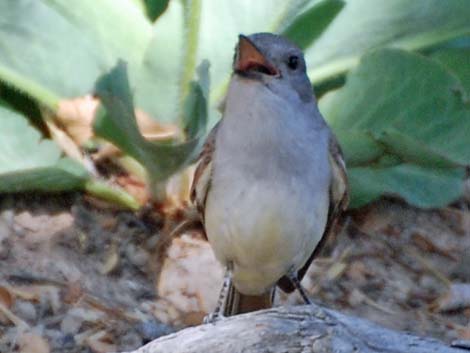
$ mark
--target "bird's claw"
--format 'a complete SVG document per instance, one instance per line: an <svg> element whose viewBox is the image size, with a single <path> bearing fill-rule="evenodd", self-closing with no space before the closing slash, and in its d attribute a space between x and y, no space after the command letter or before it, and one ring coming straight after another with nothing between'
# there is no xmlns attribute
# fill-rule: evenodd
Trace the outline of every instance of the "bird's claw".
<svg viewBox="0 0 470 353"><path fill-rule="evenodd" d="M203 324L214 324L218 321L222 320L226 318L225 316L217 312L212 312L205 316L203 320Z"/></svg>

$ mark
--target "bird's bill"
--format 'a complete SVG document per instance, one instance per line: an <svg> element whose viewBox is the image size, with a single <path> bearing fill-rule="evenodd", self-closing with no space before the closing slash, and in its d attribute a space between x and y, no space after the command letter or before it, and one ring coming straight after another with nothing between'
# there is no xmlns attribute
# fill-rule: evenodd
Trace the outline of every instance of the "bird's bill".
<svg viewBox="0 0 470 353"><path fill-rule="evenodd" d="M268 60L248 37L240 34L234 65L234 69L236 73L241 74L247 74L251 72L256 72L261 73L266 75L275 76L279 75L278 71Z"/></svg>

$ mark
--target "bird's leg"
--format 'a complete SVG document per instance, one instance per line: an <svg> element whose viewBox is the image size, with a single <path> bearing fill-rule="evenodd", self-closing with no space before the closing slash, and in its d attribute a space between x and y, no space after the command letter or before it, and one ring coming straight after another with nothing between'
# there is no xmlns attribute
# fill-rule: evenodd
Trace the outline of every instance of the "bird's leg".
<svg viewBox="0 0 470 353"><path fill-rule="evenodd" d="M304 301L305 304L310 305L312 304L311 300L310 300L300 282L298 278L297 274L295 270L291 270L287 275L290 280L294 286L297 290Z"/></svg>
<svg viewBox="0 0 470 353"><path fill-rule="evenodd" d="M225 308L225 304L227 297L228 291L231 285L233 270L233 262L228 262L226 268L224 276L222 287L220 291L216 306L213 312L209 314L204 318L203 323L215 323L219 319L224 317L221 311Z"/></svg>

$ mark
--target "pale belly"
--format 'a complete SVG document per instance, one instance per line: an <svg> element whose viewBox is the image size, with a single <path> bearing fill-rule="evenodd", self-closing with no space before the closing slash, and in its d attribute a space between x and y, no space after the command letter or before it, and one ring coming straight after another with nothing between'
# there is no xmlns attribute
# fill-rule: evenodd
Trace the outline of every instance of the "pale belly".
<svg viewBox="0 0 470 353"><path fill-rule="evenodd" d="M291 269L297 270L304 265L321 239L325 227L328 209L328 187L320 188L314 193L305 193L309 188L302 184L302 180L283 181L281 188L278 181L266 180L245 183L235 176L232 175L234 183L213 183L206 203L205 222L207 235L217 258L224 266L231 261L234 266L233 278L235 286L241 293L252 295L261 294L272 286Z"/></svg>

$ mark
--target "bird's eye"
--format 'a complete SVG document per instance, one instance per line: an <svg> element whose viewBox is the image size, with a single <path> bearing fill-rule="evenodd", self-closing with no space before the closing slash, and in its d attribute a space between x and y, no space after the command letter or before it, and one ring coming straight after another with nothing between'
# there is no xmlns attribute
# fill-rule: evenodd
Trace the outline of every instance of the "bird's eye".
<svg viewBox="0 0 470 353"><path fill-rule="evenodd" d="M288 58L287 64L290 69L295 70L297 69L299 63L299 59L298 56L293 55Z"/></svg>

